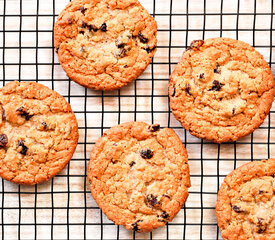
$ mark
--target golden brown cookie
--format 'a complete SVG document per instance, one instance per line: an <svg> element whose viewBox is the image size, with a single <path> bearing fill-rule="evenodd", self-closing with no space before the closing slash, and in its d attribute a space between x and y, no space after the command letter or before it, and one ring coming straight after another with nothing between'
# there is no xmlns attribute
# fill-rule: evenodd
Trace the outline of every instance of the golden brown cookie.
<svg viewBox="0 0 275 240"><path fill-rule="evenodd" d="M188 130L192 135L219 143L223 142L234 141L252 132L261 125L265 118L268 114L272 104L274 96L274 82L271 70L261 54L249 45L241 41L227 38L214 38L203 41L199 40L193 41L190 46L184 53L182 59L173 72L170 78L169 90L170 100L170 106L174 115L181 123L184 128Z"/></svg>
<svg viewBox="0 0 275 240"><path fill-rule="evenodd" d="M238 168L229 174L224 180L219 190L216 208L217 221L223 238L225 240L274 240L275 238L275 159L270 159L268 160L256 161L248 163Z"/></svg>
<svg viewBox="0 0 275 240"><path fill-rule="evenodd" d="M118 89L135 79L143 72L150 62L156 51L157 39L157 23L137 0L74 0L61 12L55 25L54 32L55 47L58 54L59 62L69 77L76 82L84 86L97 90L111 90Z"/></svg>
<svg viewBox="0 0 275 240"><path fill-rule="evenodd" d="M20 184L25 184L29 185L43 182L53 177L64 168L71 158L75 150L78 139L78 125L74 114L66 100L56 92L43 85L33 82L20 82L14 81L0 89L0 172L0 176L5 179Z"/></svg>
<svg viewBox="0 0 275 240"><path fill-rule="evenodd" d="M151 125L141 122L129 122L113 127L107 131L97 142L91 154L88 175L92 194L98 205L110 220L114 221L116 225L124 225L125 228L140 232L148 232L154 229L165 225L165 223L172 220L184 204L188 196L188 189L190 186L190 180L187 153L180 139L172 129L160 129L158 124Z"/></svg>

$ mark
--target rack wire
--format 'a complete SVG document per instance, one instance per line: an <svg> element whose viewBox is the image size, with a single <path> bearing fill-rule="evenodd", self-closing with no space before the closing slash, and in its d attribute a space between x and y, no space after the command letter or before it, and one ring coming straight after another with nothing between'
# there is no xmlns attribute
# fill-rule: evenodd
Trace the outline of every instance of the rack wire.
<svg viewBox="0 0 275 240"><path fill-rule="evenodd" d="M134 82L120 90L109 92L102 92L86 89L69 80L60 66L53 48L53 28L56 17L70 0L0 0L0 74L1 86L12 80L27 81L37 81L55 90L65 97L71 105L78 119L80 136L76 152L67 167L53 179L43 184L32 186L19 186L0 179L0 234L3 239L175 239L221 239L215 216L215 206L218 189L224 177L231 171L246 162L274 157L275 148L270 147L275 144L275 127L274 106L260 128L250 135L236 142L220 145L197 139L184 130L171 114L167 90L169 75L179 60L182 53L192 40L214 37L230 37L248 42L264 55L274 74L275 70L274 0L233 0L229 1L217 0L141 0L142 5L158 20L158 50L154 59L145 72ZM100 210L91 196L87 183L86 173L89 155L96 140L107 129L116 124L133 120L151 123L160 123L162 127L171 127L177 132L188 151L192 185L188 200L175 219L164 227L149 233L136 233L114 225Z"/></svg>

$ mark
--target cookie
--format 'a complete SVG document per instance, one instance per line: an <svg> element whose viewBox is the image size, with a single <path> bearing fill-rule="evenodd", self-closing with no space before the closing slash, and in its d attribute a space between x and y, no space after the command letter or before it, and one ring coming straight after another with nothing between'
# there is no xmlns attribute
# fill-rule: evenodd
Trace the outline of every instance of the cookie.
<svg viewBox="0 0 275 240"><path fill-rule="evenodd" d="M194 136L219 143L233 141L251 133L262 124L270 109L274 98L274 82L271 70L261 54L249 45L241 41L227 38L214 38L203 41L199 40L193 41L190 46L184 53L181 61L176 67L170 77L169 91L170 101L170 106L175 117L182 125L187 130Z"/></svg>
<svg viewBox="0 0 275 240"><path fill-rule="evenodd" d="M188 196L188 189L190 186L190 179L187 153L180 139L172 129L161 129L158 124L151 125L141 122L129 122L113 127L106 131L103 135L97 142L91 154L88 172L88 176L91 192L98 205L110 220L114 221L116 225L124 225L125 228L140 232L149 232L156 228L163 226L174 218L184 204Z"/></svg>
<svg viewBox="0 0 275 240"><path fill-rule="evenodd" d="M74 0L66 6L66 7L60 14L55 25L54 32L54 42L59 61L61 65L69 77L79 84L97 90L110 90L119 89L138 77L146 68L150 62L156 51L157 39L157 23L137 0Z"/></svg>
<svg viewBox="0 0 275 240"><path fill-rule="evenodd" d="M75 150L78 139L78 125L74 114L66 100L56 92L43 85L33 82L20 82L13 81L0 89L0 172L0 177L15 183L31 185L43 182L53 177L64 168L71 158Z"/></svg>
<svg viewBox="0 0 275 240"><path fill-rule="evenodd" d="M242 240L252 239L271 240L275 240L275 159L271 159L267 160L257 161L248 163L238 168L229 174L224 180L219 190L216 208L217 221L223 238L225 240L233 240L237 239Z"/></svg>

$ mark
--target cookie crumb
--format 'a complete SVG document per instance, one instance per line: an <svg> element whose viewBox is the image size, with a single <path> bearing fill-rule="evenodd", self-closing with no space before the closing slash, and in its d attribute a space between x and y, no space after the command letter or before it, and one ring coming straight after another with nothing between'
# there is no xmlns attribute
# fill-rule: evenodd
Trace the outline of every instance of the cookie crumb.
<svg viewBox="0 0 275 240"><path fill-rule="evenodd" d="M201 47L204 43L204 40L195 40L191 42L190 47L192 49Z"/></svg>

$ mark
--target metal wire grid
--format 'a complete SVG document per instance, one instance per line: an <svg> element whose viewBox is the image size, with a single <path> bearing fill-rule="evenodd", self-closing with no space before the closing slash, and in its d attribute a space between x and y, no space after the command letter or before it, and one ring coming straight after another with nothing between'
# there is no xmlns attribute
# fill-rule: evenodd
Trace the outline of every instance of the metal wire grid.
<svg viewBox="0 0 275 240"><path fill-rule="evenodd" d="M202 39L219 36L236 38L248 42L263 54L274 74L275 69L274 52L274 0L251 1L235 0L230 1L216 0L207 1L203 0L190 1L186 0L147 0L140 1L158 21L158 51L154 59L143 75L137 80L121 90L109 92L98 92L83 88L68 79L60 67L54 52L52 31L55 19L69 0L0 0L0 30L2 37L0 44L1 61L0 80L3 85L12 80L37 81L59 92L70 102L79 122L80 137L76 153L66 168L53 179L46 183L34 186L18 186L3 180L0 185L1 239L221 239L215 219L215 207L216 195L223 178L232 170L248 161L272 157L275 152L271 146L275 144L275 128L274 107L262 126L252 134L236 142L219 145L194 138L186 132L174 118L169 108L167 90L168 76L178 62L183 51L193 39ZM119 123L132 120L160 123L162 127L171 127L176 130L188 150L192 185L187 203L174 220L163 228L157 229L153 233L143 234L127 231L122 227L116 226L104 216L92 198L87 185L86 172L90 152L97 138L108 128Z"/></svg>

